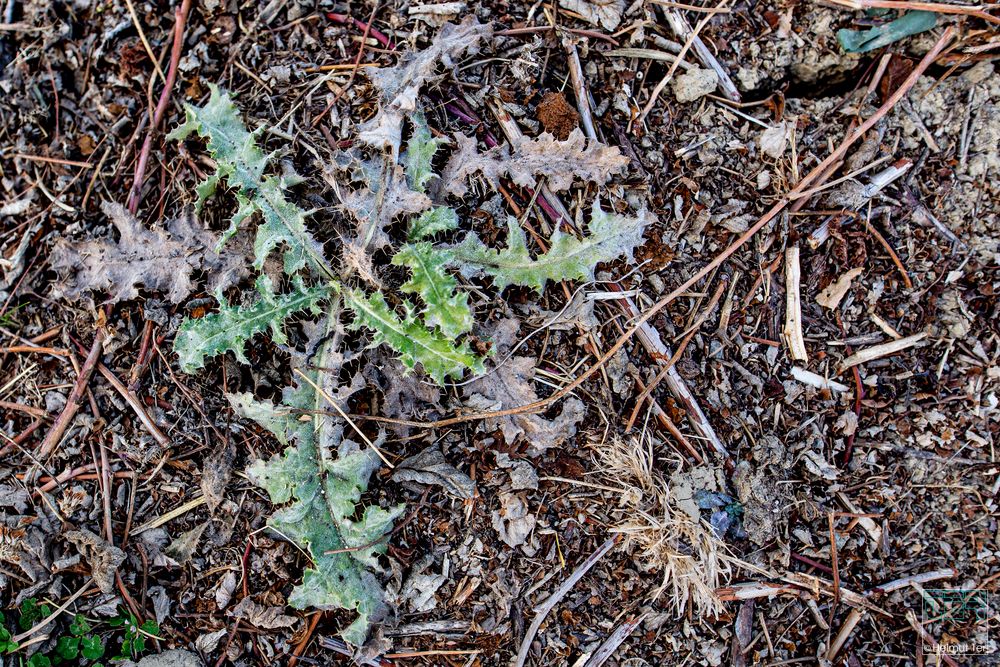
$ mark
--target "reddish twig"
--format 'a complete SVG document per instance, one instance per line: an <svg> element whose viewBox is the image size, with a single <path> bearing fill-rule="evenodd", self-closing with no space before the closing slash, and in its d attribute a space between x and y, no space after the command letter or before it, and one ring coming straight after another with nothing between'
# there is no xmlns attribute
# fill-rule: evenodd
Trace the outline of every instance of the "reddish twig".
<svg viewBox="0 0 1000 667"><path fill-rule="evenodd" d="M94 341L85 362L82 367L64 408L39 448L38 459L45 459L54 451L72 420L79 409L85 390L94 371L99 363L99 359L102 352L105 334L103 329L97 328Z"/></svg>
<svg viewBox="0 0 1000 667"><path fill-rule="evenodd" d="M176 10L175 15L174 38L171 53L171 60L162 92L156 108L152 114L152 120L136 163L132 187L129 195L127 209L134 214L138 209L141 198L141 190L146 168L151 151L153 136L161 122L169 103L173 86L175 82L182 50L186 20L192 0L183 0L181 4Z"/></svg>
<svg viewBox="0 0 1000 667"><path fill-rule="evenodd" d="M22 444L38 429L45 424L47 420L43 418L38 418L30 424L25 430L15 437L6 445L0 449L0 456L3 456L12 451Z"/></svg>
<svg viewBox="0 0 1000 667"><path fill-rule="evenodd" d="M831 575L834 573L833 569L814 560L794 552L790 554L793 559Z"/></svg>
<svg viewBox="0 0 1000 667"><path fill-rule="evenodd" d="M37 418L42 418L47 416L47 412L43 409L14 402L0 400L0 408L15 411L22 412Z"/></svg>
<svg viewBox="0 0 1000 667"><path fill-rule="evenodd" d="M353 83L359 68L364 53L367 40L369 35L372 30L371 24L379 7L379 3L375 1L368 22L364 24L364 30L360 44L347 82L334 97L324 110L315 117L312 122L312 127L315 127L343 96ZM290 662L289 667L293 667L294 662Z"/></svg>
<svg viewBox="0 0 1000 667"><path fill-rule="evenodd" d="M299 659L307 647L324 612L316 612L311 617L303 637L300 642L296 645L288 662L288 667L295 667Z"/></svg>
<svg viewBox="0 0 1000 667"><path fill-rule="evenodd" d="M146 411L142 403L117 377L114 373L103 364L98 362L97 369L130 406L139 418L142 424L162 448L169 448L172 444L170 438L165 435Z"/></svg>
<svg viewBox="0 0 1000 667"><path fill-rule="evenodd" d="M385 34L370 26L370 24L355 18L342 14L327 12L326 17L335 23L346 24L350 23L360 30L364 31L386 48L392 50L396 48L396 44L389 39Z"/></svg>

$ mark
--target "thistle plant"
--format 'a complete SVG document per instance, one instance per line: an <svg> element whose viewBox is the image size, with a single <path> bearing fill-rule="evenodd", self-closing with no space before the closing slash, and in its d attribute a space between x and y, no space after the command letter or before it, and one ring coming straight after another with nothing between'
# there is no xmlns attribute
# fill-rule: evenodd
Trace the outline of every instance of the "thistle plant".
<svg viewBox="0 0 1000 667"><path fill-rule="evenodd" d="M374 572L399 508L366 507L359 515L356 508L379 459L344 436L343 427L322 413L329 396L349 397L335 386L343 336L339 325L342 309L351 315L347 330L367 332L372 344L391 347L407 370L423 373L437 384L484 372L484 358L473 351L468 337L475 328L475 309L459 280L487 276L498 290L513 284L541 291L549 281L592 279L596 265L633 252L651 219L643 212L637 217L619 216L595 203L587 233L579 237L558 231L549 238L547 251L532 255L520 225L511 217L505 248L490 248L471 230L455 243L461 219L445 202L432 202L427 192L435 180L434 157L445 141L434 137L421 114L412 114L409 141L397 164L392 152L372 158L358 152L337 156L342 171L349 171L365 188L351 194L358 231L342 243L339 261L308 230L309 213L288 199L287 190L301 179L293 174L275 174L275 158L257 146L261 131L248 131L230 96L213 85L207 104L186 109L186 121L169 136L180 141L195 133L203 139L218 168L196 189L199 208L224 182L235 193L237 206L220 246L256 218L253 267L260 272L271 253L280 251L287 290L282 291L263 273L256 281L257 300L249 305L233 305L218 291L219 312L183 322L173 344L183 370L194 373L209 358L229 352L246 364L245 343L267 330L276 343L287 344L284 327L289 318L305 314L318 320L319 335L312 337L305 352L293 352L294 364L305 381L285 389L280 405L258 400L247 392L228 396L236 412L268 429L285 448L283 453L252 465L247 474L281 507L267 524L311 555L312 563L288 600L294 608L353 609L359 616L342 633L347 642L362 644L372 623L384 611L383 594ZM406 270L407 279L391 297L383 290L374 267L367 265L372 247L391 247L388 226L404 215L406 234L391 256L391 264Z"/></svg>

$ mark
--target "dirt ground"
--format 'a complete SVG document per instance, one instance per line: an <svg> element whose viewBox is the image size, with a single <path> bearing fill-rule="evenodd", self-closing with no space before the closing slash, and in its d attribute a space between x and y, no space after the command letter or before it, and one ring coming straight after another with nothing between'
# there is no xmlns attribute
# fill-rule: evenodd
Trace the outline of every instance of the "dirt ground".
<svg viewBox="0 0 1000 667"><path fill-rule="evenodd" d="M153 620L143 664L598 665L1000 665L998 467L1000 352L1000 84L997 10L931 3L935 27L865 53L845 53L836 32L884 26L895 14L809 0L745 0L715 4L618 1L385 3L92 0L2 0L0 24L0 607L18 644L0 658L12 666L55 654L76 613L87 618L113 659L125 635L112 619ZM554 195L536 184L481 178L452 202L464 226L489 244L505 244L507 215L517 215L537 254L552 234L555 203L579 223L596 198L622 216L646 209L654 217L634 255L600 265L592 282L551 282L543 291L460 279L477 304L472 343L489 350L493 376L438 388L358 330L345 333L342 384L350 421L388 455L359 504L401 509L373 569L387 602L364 647L348 647L339 635L355 612L294 608L288 601L311 559L265 523L276 510L247 468L283 448L268 431L234 411L227 392L278 400L314 333L305 315L286 327L287 342L256 335L242 363L229 352L186 374L172 351L179 325L218 310L209 265L198 265L182 300L161 288L83 289L57 260L59 249L120 236L106 203L132 207L142 229L160 230L196 204L195 186L217 166L202 141L165 139L215 84L228 91L274 165L303 177L287 196L309 214L307 226L333 258L352 229L352 213L330 169L383 104L371 72L390 71L406 54L432 48L444 25L474 18L492 28L475 49L435 66L417 102L450 156L460 132L481 149L512 142L510 130L568 140L578 131L620 151L626 166L606 182L579 181ZM197 214L209 239L223 233L239 202L222 186ZM398 293L405 277L389 260L392 243L369 257L387 293ZM251 256L224 289L231 304L252 303ZM36 624L16 625L29 598L48 605ZM539 411L475 418L557 395ZM280 281L281 264L272 259L262 270Z"/></svg>

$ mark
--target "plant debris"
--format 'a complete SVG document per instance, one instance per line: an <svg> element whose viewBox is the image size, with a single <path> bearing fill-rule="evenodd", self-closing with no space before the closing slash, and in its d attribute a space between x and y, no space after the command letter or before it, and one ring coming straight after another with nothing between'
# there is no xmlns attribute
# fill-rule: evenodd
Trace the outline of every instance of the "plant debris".
<svg viewBox="0 0 1000 667"><path fill-rule="evenodd" d="M0 653L32 667L109 659L159 664L555 665L960 664L991 661L998 649L989 621L998 565L995 445L997 439L1000 85L994 61L1000 18L992 5L858 1L715 3L593 1L319 5L300 2L54 3L14 0L0 4Z"/></svg>

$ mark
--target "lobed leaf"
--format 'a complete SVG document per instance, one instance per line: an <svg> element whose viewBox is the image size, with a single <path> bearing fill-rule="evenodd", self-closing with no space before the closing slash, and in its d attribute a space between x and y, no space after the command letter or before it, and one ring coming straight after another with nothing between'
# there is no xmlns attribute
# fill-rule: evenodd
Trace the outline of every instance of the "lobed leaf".
<svg viewBox="0 0 1000 667"><path fill-rule="evenodd" d="M597 264L618 258L623 255L631 259L633 250L642 243L644 230L654 219L644 208L637 217L622 216L604 211L596 200L587 234L581 239L558 230L551 237L548 251L533 258L528 250L524 233L514 218L508 218L507 248L500 250L489 248L472 232L463 242L452 248L452 261L462 274L468 277L484 273L490 276L499 290L509 285L527 286L541 291L548 281L575 280L592 280Z"/></svg>
<svg viewBox="0 0 1000 667"><path fill-rule="evenodd" d="M180 303L190 294L195 285L190 275L196 270L204 270L208 275L209 289L225 289L249 273L247 265L249 245L243 238L226 249L216 249L216 235L210 231L189 211L167 221L162 228L149 229L125 208L118 204L104 202L101 209L119 232L119 240L94 239L73 243L61 238L56 240L51 257L51 265L61 276L57 291L68 298L79 299L85 291L107 291L109 303L135 298L138 294L137 285L162 292L171 303Z"/></svg>
<svg viewBox="0 0 1000 667"><path fill-rule="evenodd" d="M425 239L439 232L452 231L458 227L458 215L451 207L438 206L423 212L422 214L414 218L410 218L408 225L408 238L412 241Z"/></svg>
<svg viewBox="0 0 1000 667"><path fill-rule="evenodd" d="M445 139L433 137L423 113L416 113L412 118L413 132L407 144L407 149L402 158L408 181L412 189L421 193L425 193L427 184L437 176L433 171L432 161L435 154L441 144L445 143Z"/></svg>
<svg viewBox="0 0 1000 667"><path fill-rule="evenodd" d="M358 139L363 143L379 149L389 148L394 164L399 155L401 143L401 130L404 117L417 110L418 96L423 86L435 78L438 63L453 69L462 54L477 54L480 41L492 37L492 29L489 24L480 24L474 15L467 15L458 26L447 22L426 49L404 53L396 67L369 70L367 75L379 92L380 109L374 117L359 127Z"/></svg>
<svg viewBox="0 0 1000 667"><path fill-rule="evenodd" d="M257 278L256 284L260 299L249 307L234 307L228 304L220 291L217 295L220 305L220 311L198 319L186 319L179 328L174 343L174 350L178 356L182 370L189 373L203 367L205 358L232 351L240 362L249 363L244 354L245 344L257 334L269 329L276 343L286 342L282 324L294 314L304 310L320 313L319 303L331 294L328 286L306 287L298 276L292 279L293 290L286 294L275 295L272 282L265 274Z"/></svg>
<svg viewBox="0 0 1000 667"><path fill-rule="evenodd" d="M257 144L258 131L249 132L229 94L210 84L210 98L203 108L186 105L186 121L167 136L181 141L194 132L207 140L207 147L217 164L217 170L197 187L199 208L214 192L223 178L236 192L238 208L220 243L224 242L238 231L239 226L255 213L260 213L262 222L258 227L254 244L256 269L261 270L270 252L280 245L284 244L284 271L292 274L307 266L330 278L336 276L323 255L322 245L312 237L305 224L307 213L286 199L284 190L298 181L288 176L264 175L273 157L264 153Z"/></svg>
<svg viewBox="0 0 1000 667"><path fill-rule="evenodd" d="M482 360L472 352L467 341L459 345L442 334L429 330L414 317L411 307L404 302L406 316L402 319L391 309L380 292L368 295L346 287L343 291L345 303L356 316L351 328L365 327L374 333L373 346L384 343L397 352L402 363L410 371L420 364L424 372L441 385L449 377L459 380L467 369L477 373L483 372Z"/></svg>
<svg viewBox="0 0 1000 667"><path fill-rule="evenodd" d="M445 166L442 176L442 188L451 195L462 196L468 191L467 179L478 172L491 184L498 185L502 176L507 175L519 186L534 187L537 177L545 177L548 187L555 192L566 191L578 179L603 185L613 174L621 172L629 162L618 148L587 140L579 129L574 129L566 140L560 141L547 132L534 139L525 137L516 138L513 143L513 151L505 146L495 146L482 153L478 151L476 139L460 134L455 135L457 148Z"/></svg>
<svg viewBox="0 0 1000 667"><path fill-rule="evenodd" d="M271 528L309 553L312 563L289 597L289 604L296 608L341 609L355 610L359 616L341 633L344 639L358 647L365 642L370 624L385 613L384 592L371 570L378 569L377 555L385 550L384 539L403 507L385 509L369 506L355 519L356 507L367 488L370 475L380 465L376 455L343 437L343 426L324 414L325 398L307 382L285 389L281 405L257 400L249 393L227 395L239 415L251 419L275 435L287 449L267 461L256 461L248 470L249 478L268 493L273 503L285 505L267 521ZM336 353L328 336L322 336L305 374L329 393L337 375L325 371ZM310 414L312 418L304 420L299 415Z"/></svg>
<svg viewBox="0 0 1000 667"><path fill-rule="evenodd" d="M410 269L411 279L401 286L403 293L419 295L425 306L421 312L424 323L428 328L437 327L445 336L454 338L471 330L473 323L473 315L468 303L468 294L457 292L457 280L447 272L447 266L451 258L448 251L435 248L429 241L404 245L392 260L392 265L405 266Z"/></svg>

